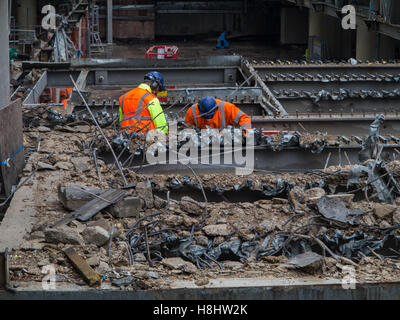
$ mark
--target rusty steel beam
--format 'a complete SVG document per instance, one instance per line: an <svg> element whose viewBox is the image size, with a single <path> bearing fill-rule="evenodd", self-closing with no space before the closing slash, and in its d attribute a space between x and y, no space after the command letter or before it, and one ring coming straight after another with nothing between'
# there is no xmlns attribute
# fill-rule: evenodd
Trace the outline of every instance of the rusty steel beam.
<svg viewBox="0 0 400 320"><path fill-rule="evenodd" d="M5 290L9 288L9 274L8 255L8 248L6 248L4 252L0 252L0 291L3 290Z"/></svg>
<svg viewBox="0 0 400 320"><path fill-rule="evenodd" d="M251 117L252 125L255 128L267 130L290 131L308 132L312 133L317 131L326 133L330 135L362 136L368 133L371 124L375 119L375 113L363 114L314 114L291 115L285 118L265 117L257 116ZM381 135L392 135L400 137L400 117L395 114L386 114L384 122L380 129Z"/></svg>

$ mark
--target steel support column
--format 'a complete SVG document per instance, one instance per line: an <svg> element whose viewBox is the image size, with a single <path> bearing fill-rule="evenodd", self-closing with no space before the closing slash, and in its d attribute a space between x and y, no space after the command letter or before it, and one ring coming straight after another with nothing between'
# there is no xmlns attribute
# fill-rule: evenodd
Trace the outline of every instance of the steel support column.
<svg viewBox="0 0 400 320"><path fill-rule="evenodd" d="M113 40L113 34L112 23L113 25L112 19L113 9L112 4L112 0L107 0L107 40L108 44L112 44Z"/></svg>
<svg viewBox="0 0 400 320"><path fill-rule="evenodd" d="M1 76L0 85L0 107L6 106L9 102L9 90L10 85L9 76L9 48L8 39L9 35L8 16L8 1L0 1L0 55L0 72Z"/></svg>

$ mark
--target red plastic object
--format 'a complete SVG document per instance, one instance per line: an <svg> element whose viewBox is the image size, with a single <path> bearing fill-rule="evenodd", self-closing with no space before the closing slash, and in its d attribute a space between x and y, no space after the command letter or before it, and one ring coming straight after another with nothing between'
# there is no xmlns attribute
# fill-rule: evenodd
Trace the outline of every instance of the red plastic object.
<svg viewBox="0 0 400 320"><path fill-rule="evenodd" d="M264 135L275 135L280 133L280 131L271 131L263 130L262 133Z"/></svg>
<svg viewBox="0 0 400 320"><path fill-rule="evenodd" d="M153 56L156 56L156 58L161 59L177 59L179 56L179 50L177 46L160 45L156 45L149 48L146 53L146 59L152 59Z"/></svg>

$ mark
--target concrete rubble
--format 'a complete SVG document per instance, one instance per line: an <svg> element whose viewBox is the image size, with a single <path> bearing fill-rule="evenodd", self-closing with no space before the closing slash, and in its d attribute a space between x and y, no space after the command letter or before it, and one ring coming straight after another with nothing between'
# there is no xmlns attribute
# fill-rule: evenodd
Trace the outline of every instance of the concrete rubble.
<svg viewBox="0 0 400 320"><path fill-rule="evenodd" d="M69 132L49 131L38 128L25 128L24 144L34 147L41 141L40 150L32 152L24 170L24 176L29 175L36 166L40 167L27 184L34 187L36 213L33 226L23 243L9 257L12 282L39 281L44 277L40 269L49 264L54 265L61 281L88 286L97 286L102 282L117 288L134 290L169 288L173 280L191 279L201 286L218 277L276 277L295 278L310 274L321 279L332 277L339 279L344 276L343 265L355 266L358 281L376 280L389 281L400 281L398 252L382 259L381 246L359 256L358 251L346 252L337 247L333 256L320 246L320 240L333 250L333 243L355 237L360 240L375 232L377 241L387 237L399 237L400 209L400 197L391 204L368 201L358 193L347 193L345 188L352 166L329 167L325 170L306 173L255 173L249 176L239 176L221 173L199 174L200 181L209 196L219 201L205 200L198 188L199 184L194 175L156 175L148 177L125 167L123 171L128 183L124 198L102 210L87 221L74 221L52 229L52 224L97 197L104 190L124 187L115 166L98 159L98 165L102 178L100 183L88 145L94 134L94 126L89 126L90 130ZM340 203L350 211L361 211L358 224L344 224L319 214L318 206L324 198ZM261 192L274 189L278 178L287 183L288 189L282 193L267 197ZM254 200L235 199L235 191L242 189ZM396 161L387 164L395 175L400 174L400 162ZM113 130L104 128L109 138L113 135ZM367 176L361 176L361 184L366 182ZM225 197L216 197L221 189ZM167 202L167 190L171 194Z"/></svg>

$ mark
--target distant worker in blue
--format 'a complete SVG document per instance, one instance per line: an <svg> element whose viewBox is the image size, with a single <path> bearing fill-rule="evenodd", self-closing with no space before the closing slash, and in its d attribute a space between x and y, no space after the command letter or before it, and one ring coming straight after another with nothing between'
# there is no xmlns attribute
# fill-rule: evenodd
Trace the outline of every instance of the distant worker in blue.
<svg viewBox="0 0 400 320"><path fill-rule="evenodd" d="M226 39L226 31L225 31L223 32L222 32L219 38L218 42L216 46L218 48L229 48L230 46L230 45Z"/></svg>

